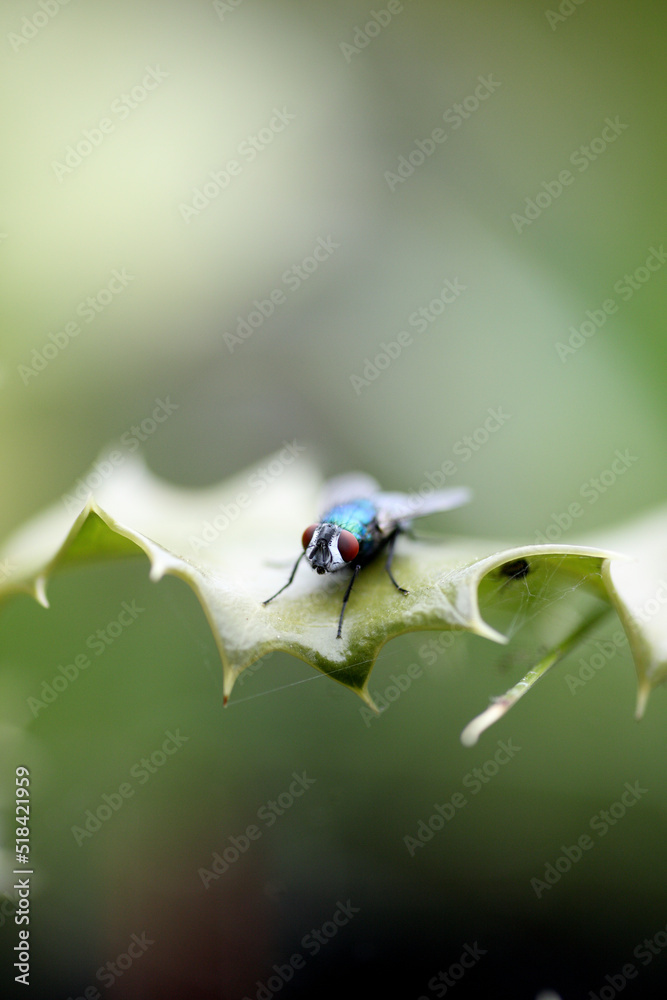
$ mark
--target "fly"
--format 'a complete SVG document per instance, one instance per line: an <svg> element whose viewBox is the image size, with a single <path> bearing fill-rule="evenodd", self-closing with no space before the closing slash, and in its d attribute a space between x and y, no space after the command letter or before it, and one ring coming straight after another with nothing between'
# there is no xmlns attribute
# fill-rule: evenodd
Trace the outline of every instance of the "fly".
<svg viewBox="0 0 667 1000"><path fill-rule="evenodd" d="M296 561L287 583L262 604L267 605L293 582L300 561L305 556L313 569L321 575L350 567L353 573L344 595L337 630L337 638L341 638L344 612L353 586L361 569L373 561L382 550L386 550L385 569L394 587L405 596L409 592L397 583L391 571L396 539L402 533L408 531L413 519L455 508L470 501L470 491L464 487L436 491L426 496L382 492L376 481L369 476L354 473L334 478L325 487L322 506L324 511L318 522L307 527L302 536L303 551Z"/></svg>

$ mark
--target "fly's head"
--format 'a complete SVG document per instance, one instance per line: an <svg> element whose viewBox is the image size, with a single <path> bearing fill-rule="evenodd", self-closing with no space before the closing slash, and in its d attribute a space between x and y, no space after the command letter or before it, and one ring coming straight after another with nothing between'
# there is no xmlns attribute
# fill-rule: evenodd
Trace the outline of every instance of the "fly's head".
<svg viewBox="0 0 667 1000"><path fill-rule="evenodd" d="M337 571L354 560L359 550L359 543L356 537L350 532L334 524L328 523L310 525L303 533L302 542L308 561L318 574Z"/></svg>

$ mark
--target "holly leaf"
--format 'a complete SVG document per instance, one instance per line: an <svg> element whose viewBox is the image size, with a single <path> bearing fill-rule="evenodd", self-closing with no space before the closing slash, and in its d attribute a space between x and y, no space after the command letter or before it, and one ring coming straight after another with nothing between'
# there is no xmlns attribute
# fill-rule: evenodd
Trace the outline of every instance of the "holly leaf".
<svg viewBox="0 0 667 1000"><path fill-rule="evenodd" d="M343 595L350 575L344 572L320 577L303 562L291 587L266 606L262 603L286 582L299 552L302 529L317 518L322 481L314 466L288 446L261 465L211 488L189 490L157 479L137 456L119 451L108 452L63 500L31 521L8 541L0 558L0 598L24 591L48 608L47 586L52 574L86 562L147 554L152 581L171 573L190 585L201 603L221 654L225 703L240 672L271 651L283 649L352 690L375 709L367 684L382 645L401 633L422 630L463 630L505 644L519 622L531 621L544 654L538 664L484 715L488 725L504 711L597 623L613 604L627 629L640 680L640 700L644 705L648 690L666 676L667 611L638 624L638 607L652 588L661 563L646 534L653 526L618 534L618 551L642 549L642 566L617 558L611 548L571 545L502 546L488 540L451 537L426 542L400 536L392 568L397 581L410 592L404 596L390 584L381 558L360 573L346 610L341 639L335 636ZM655 527L667 541L667 512ZM471 743L486 726L480 724L467 735ZM577 592L577 602L562 600ZM558 601L559 615L549 613Z"/></svg>

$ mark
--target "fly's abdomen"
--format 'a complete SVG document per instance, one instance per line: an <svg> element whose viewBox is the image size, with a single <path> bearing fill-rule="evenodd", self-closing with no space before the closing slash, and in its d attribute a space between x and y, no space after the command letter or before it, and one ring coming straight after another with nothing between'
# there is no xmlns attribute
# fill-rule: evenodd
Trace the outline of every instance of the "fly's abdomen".
<svg viewBox="0 0 667 1000"><path fill-rule="evenodd" d="M359 550L358 559L363 560L369 559L374 553L377 548L381 538L376 519L377 509L374 503L369 500L362 499L355 501L338 505L327 511L321 518L322 523L332 523L353 534L359 542Z"/></svg>

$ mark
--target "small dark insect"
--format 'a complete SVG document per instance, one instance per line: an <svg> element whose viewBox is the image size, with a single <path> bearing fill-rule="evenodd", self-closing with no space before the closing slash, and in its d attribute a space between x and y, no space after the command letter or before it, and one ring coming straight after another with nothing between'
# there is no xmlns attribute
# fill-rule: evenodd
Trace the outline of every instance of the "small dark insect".
<svg viewBox="0 0 667 1000"><path fill-rule="evenodd" d="M530 571L530 565L526 559L520 558L504 564L500 568L500 573L510 579L520 579L525 578Z"/></svg>
<svg viewBox="0 0 667 1000"><path fill-rule="evenodd" d="M413 519L458 507L470 499L470 491L463 487L435 491L426 496L382 492L375 480L366 475L353 473L331 480L325 488L321 517L304 531L302 539L303 551L296 561L287 583L262 604L267 605L293 582L299 563L304 556L316 572L321 575L349 568L352 574L344 595L336 635L341 638L344 612L354 583L360 570L373 560L382 550L386 551L385 569L394 587L403 594L409 593L395 581L391 569L395 543L399 534L409 531Z"/></svg>

